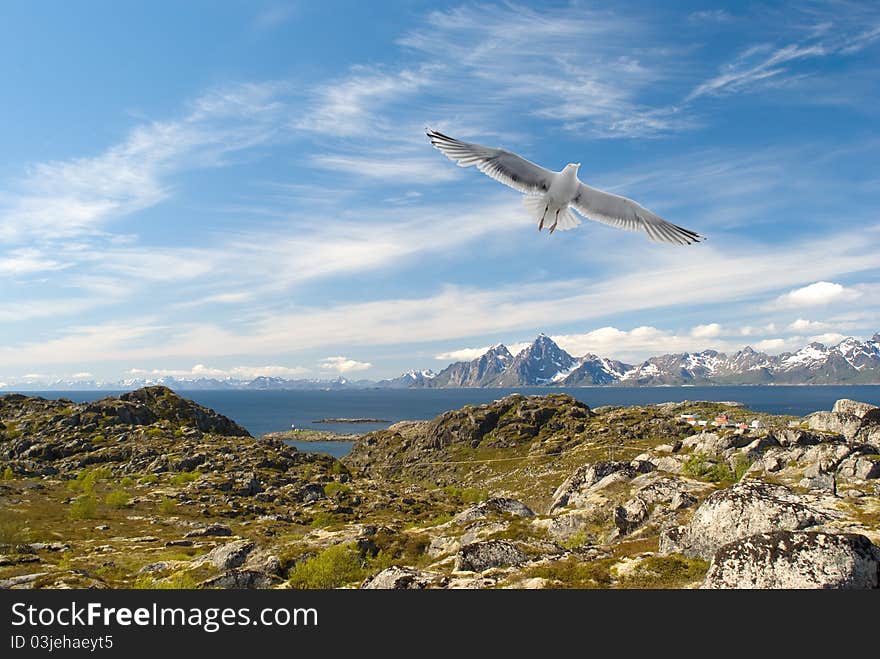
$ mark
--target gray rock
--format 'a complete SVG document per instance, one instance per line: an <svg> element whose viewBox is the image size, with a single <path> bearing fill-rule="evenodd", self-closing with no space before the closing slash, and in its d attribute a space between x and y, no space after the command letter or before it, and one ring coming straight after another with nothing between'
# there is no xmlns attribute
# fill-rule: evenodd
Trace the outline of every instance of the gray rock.
<svg viewBox="0 0 880 659"><path fill-rule="evenodd" d="M878 409L878 406L869 403L861 402L849 399L840 399L835 402L831 412L842 414L846 414L855 416L861 419L871 410Z"/></svg>
<svg viewBox="0 0 880 659"><path fill-rule="evenodd" d="M449 581L444 575L415 569L407 567L392 566L365 580L361 587L363 589L416 589L443 588Z"/></svg>
<svg viewBox="0 0 880 659"><path fill-rule="evenodd" d="M280 582L280 579L269 575L261 571L245 569L232 569L219 576L213 577L199 583L197 588L234 589L267 589Z"/></svg>
<svg viewBox="0 0 880 659"><path fill-rule="evenodd" d="M648 473L654 469L654 464L643 460L635 460L631 462L616 462L606 461L585 465L579 468L560 485L555 492L549 509L551 513L566 506L576 508L583 503L582 495L595 490L618 480L629 480L642 473Z"/></svg>
<svg viewBox="0 0 880 659"><path fill-rule="evenodd" d="M323 487L319 484L306 484L299 492L297 496L298 500L303 503L310 503L327 498Z"/></svg>
<svg viewBox="0 0 880 659"><path fill-rule="evenodd" d="M858 455L853 455L844 460L840 465L837 472L839 476L864 480L875 479L880 478L880 460L875 457L870 457Z"/></svg>
<svg viewBox="0 0 880 659"><path fill-rule="evenodd" d="M230 527L222 524L211 524L211 525L188 532L184 536L184 538L209 537L210 536L220 537L231 536L232 534Z"/></svg>
<svg viewBox="0 0 880 659"><path fill-rule="evenodd" d="M507 514L525 518L534 516L535 514L530 508L518 500L507 498L497 497L493 497L477 504L459 513L454 519L455 522L461 524L485 518L495 514Z"/></svg>
<svg viewBox="0 0 880 659"><path fill-rule="evenodd" d="M822 434L810 432L802 429L792 428L773 430L772 435L779 444L784 447L797 446L810 446L834 440L834 438ZM844 439L841 436L839 440Z"/></svg>
<svg viewBox="0 0 880 659"><path fill-rule="evenodd" d="M880 588L880 550L866 536L855 534L833 534L814 532L777 531L747 537L722 546L714 556L702 587L709 589L733 588L746 589L783 589Z"/></svg>
<svg viewBox="0 0 880 659"><path fill-rule="evenodd" d="M811 429L841 434L845 437L847 441L852 441L862 424L861 418L853 414L819 411L811 414L806 417L808 424Z"/></svg>
<svg viewBox="0 0 880 659"><path fill-rule="evenodd" d="M618 506L614 509L613 518L615 525L621 534L628 534L643 524L649 515L649 511L648 506L643 499L637 497L628 501L622 506Z"/></svg>
<svg viewBox="0 0 880 659"><path fill-rule="evenodd" d="M197 564L201 564L209 562L219 569L228 570L241 566L245 561L250 553L256 547L255 543L249 540L243 539L230 542L219 546L210 551L209 553L197 560Z"/></svg>
<svg viewBox="0 0 880 659"><path fill-rule="evenodd" d="M712 493L697 509L687 525L665 529L660 536L660 554L678 553L709 560L720 546L741 538L759 533L781 530L799 530L825 522L827 515L806 505L800 497L784 486L749 480L743 481L729 488Z"/></svg>
<svg viewBox="0 0 880 659"><path fill-rule="evenodd" d="M459 571L465 571L482 572L495 567L518 566L527 560L526 555L510 542L503 540L487 540L466 545L460 548L456 556L454 570Z"/></svg>

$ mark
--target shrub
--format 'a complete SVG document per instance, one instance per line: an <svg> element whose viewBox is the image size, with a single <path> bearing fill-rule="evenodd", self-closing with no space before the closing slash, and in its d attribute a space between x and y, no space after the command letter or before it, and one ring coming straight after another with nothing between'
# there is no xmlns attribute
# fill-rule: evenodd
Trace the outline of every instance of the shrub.
<svg viewBox="0 0 880 659"><path fill-rule="evenodd" d="M176 486L182 486L198 479L199 475L197 472L181 472L174 475L171 480L171 483Z"/></svg>
<svg viewBox="0 0 880 659"><path fill-rule="evenodd" d="M97 501L94 495L90 491L77 497L70 505L69 514L72 519L89 519L95 517L97 510Z"/></svg>
<svg viewBox="0 0 880 659"><path fill-rule="evenodd" d="M448 486L443 488L444 492L450 496L457 499L463 503L478 503L488 498L489 495L487 491L479 488L463 488L455 486Z"/></svg>
<svg viewBox="0 0 880 659"><path fill-rule="evenodd" d="M575 549L588 543L590 539L584 531L578 531L578 532L558 544L567 549Z"/></svg>
<svg viewBox="0 0 880 659"><path fill-rule="evenodd" d="M11 467L7 466L2 473L2 480L6 481L15 479L15 475Z"/></svg>
<svg viewBox="0 0 880 659"><path fill-rule="evenodd" d="M79 472L75 480L70 483L71 489L85 493L91 493L94 489L95 483L99 480L106 480L112 478L112 472L109 468L103 467L92 469L87 469Z"/></svg>
<svg viewBox="0 0 880 659"><path fill-rule="evenodd" d="M120 482L121 487L132 487L135 483L134 479L129 476L125 476Z"/></svg>
<svg viewBox="0 0 880 659"><path fill-rule="evenodd" d="M324 488L326 496L333 498L339 495L343 495L349 493L351 490L350 486L334 481L333 482L327 483Z"/></svg>
<svg viewBox="0 0 880 659"><path fill-rule="evenodd" d="M171 515L175 513L177 509L177 503L175 499L166 497L159 503L159 511L166 515Z"/></svg>
<svg viewBox="0 0 880 659"><path fill-rule="evenodd" d="M155 438L163 436L163 430L160 428L149 428L146 432L147 435Z"/></svg>
<svg viewBox="0 0 880 659"><path fill-rule="evenodd" d="M105 503L112 508L120 509L129 505L130 498L125 490L114 490L107 494L105 498Z"/></svg>
<svg viewBox="0 0 880 659"><path fill-rule="evenodd" d="M317 555L299 563L291 570L289 581L291 587L299 589L321 589L336 588L354 582L362 580L366 574L359 552L351 545L338 544L327 548Z"/></svg>
<svg viewBox="0 0 880 659"><path fill-rule="evenodd" d="M154 484L158 482L159 478L157 474L152 473L150 474L146 474L142 476L138 479L138 484Z"/></svg>

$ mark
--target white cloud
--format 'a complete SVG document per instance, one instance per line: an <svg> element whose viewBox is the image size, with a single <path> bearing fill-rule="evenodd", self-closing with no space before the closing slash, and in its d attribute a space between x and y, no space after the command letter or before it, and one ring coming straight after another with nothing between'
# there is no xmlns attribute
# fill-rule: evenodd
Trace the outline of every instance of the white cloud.
<svg viewBox="0 0 880 659"><path fill-rule="evenodd" d="M366 128L373 137L377 127L390 128L375 113L387 104L407 97L430 83L429 68L414 70L406 69L394 72L363 66L355 66L347 77L325 84L313 90L309 107L293 125L299 130L337 136L362 135Z"/></svg>
<svg viewBox="0 0 880 659"><path fill-rule="evenodd" d="M487 352L491 346L485 346L478 348L464 348L440 353L434 356L434 359L449 362L466 361L470 361L478 358Z"/></svg>
<svg viewBox="0 0 880 659"><path fill-rule="evenodd" d="M371 368L373 364L366 362L362 362L350 359L343 356L337 356L333 357L328 357L323 359L320 364L320 368L327 370L333 370L342 373L354 372L367 370Z"/></svg>
<svg viewBox="0 0 880 659"><path fill-rule="evenodd" d="M794 331L801 332L818 331L828 326L825 323L799 318L788 325L788 329Z"/></svg>
<svg viewBox="0 0 880 659"><path fill-rule="evenodd" d="M286 3L274 4L260 11L254 18L252 24L253 28L257 30L269 30L277 27L291 20L297 14L297 5L293 3L288 2Z"/></svg>
<svg viewBox="0 0 880 659"><path fill-rule="evenodd" d="M810 340L828 345L836 345L846 338L846 335L834 332L829 332L809 337Z"/></svg>
<svg viewBox="0 0 880 659"><path fill-rule="evenodd" d="M708 347L691 334L680 335L651 326L641 326L625 331L611 326L600 328L583 334L569 335L556 335L551 337L555 342L572 355L580 357L588 353L628 361L639 361L647 357L664 353L681 352L695 352ZM716 347L726 348L728 344L716 342Z"/></svg>
<svg viewBox="0 0 880 659"><path fill-rule="evenodd" d="M733 20L733 15L722 9L715 10L709 10L695 11L688 15L688 21L696 23L724 23Z"/></svg>
<svg viewBox="0 0 880 659"><path fill-rule="evenodd" d="M84 371L78 372L71 374L71 378L79 380L90 379L94 377L92 373Z"/></svg>
<svg viewBox="0 0 880 659"><path fill-rule="evenodd" d="M595 9L579 5L558 8L542 7L538 10L518 5L470 5L430 13L426 26L404 35L398 42L408 50L423 55L432 65L432 88L444 91L447 98L455 99L444 113L449 116L489 114L493 108L518 107L518 111L560 122L562 127L603 137L650 136L680 128L686 122L670 108L654 108L641 102L645 90L671 76L679 63L674 49L661 47L648 23L636 14L622 15L607 9Z"/></svg>
<svg viewBox="0 0 880 659"><path fill-rule="evenodd" d="M443 159L434 157L386 156L320 155L312 157L311 162L319 168L342 172L364 179L386 180L396 185L405 184L433 185L437 183L459 179L459 171Z"/></svg>
<svg viewBox="0 0 880 659"><path fill-rule="evenodd" d="M278 377L287 378L299 376L309 371L305 368L275 365L255 366L239 366L228 368L220 368L210 367L203 364L197 364L189 369L139 369L135 368L129 369L128 374L139 378L160 377L193 378L221 378L252 379L258 377Z"/></svg>
<svg viewBox="0 0 880 659"><path fill-rule="evenodd" d="M825 281L819 281L812 284L792 290L788 293L779 297L771 306L777 308L793 308L825 305L837 302L850 301L854 300L862 295L858 290L847 288L839 284Z"/></svg>
<svg viewBox="0 0 880 659"><path fill-rule="evenodd" d="M757 342L754 346L757 350L765 352L779 352L789 347L792 341L781 338L775 338L771 339L767 339Z"/></svg>
<svg viewBox="0 0 880 659"><path fill-rule="evenodd" d="M53 271L62 269L66 266L57 260L46 256L38 250L30 248L9 251L5 256L0 255L0 276L12 276L32 274L40 272Z"/></svg>
<svg viewBox="0 0 880 659"><path fill-rule="evenodd" d="M719 323L711 323L709 324L703 324L693 327L690 333L694 338L710 338L719 336L723 332Z"/></svg>
<svg viewBox="0 0 880 659"><path fill-rule="evenodd" d="M106 222L154 205L168 197L167 178L173 173L189 167L216 165L224 155L265 142L275 132L272 123L282 108L274 99L278 86L268 83L260 85L251 84L216 90L197 99L187 115L180 120L146 123L134 128L123 141L95 156L33 164L26 176L11 190L0 190L0 242L18 242L39 239L55 241L93 232Z"/></svg>

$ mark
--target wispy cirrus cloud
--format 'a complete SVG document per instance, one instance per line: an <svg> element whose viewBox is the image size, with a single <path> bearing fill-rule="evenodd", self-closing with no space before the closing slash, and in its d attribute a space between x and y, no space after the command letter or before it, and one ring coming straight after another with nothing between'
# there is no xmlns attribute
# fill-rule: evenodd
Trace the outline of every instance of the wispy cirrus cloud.
<svg viewBox="0 0 880 659"><path fill-rule="evenodd" d="M308 373L309 369L298 366L293 367L278 365L250 366L238 366L227 368L221 368L213 367L202 364L196 364L191 369L146 369L132 368L127 371L128 375L138 378L170 377L187 378L231 378L250 379L258 377L279 377L288 378L295 377Z"/></svg>
<svg viewBox="0 0 880 659"><path fill-rule="evenodd" d="M133 128L125 139L95 156L33 164L26 175L6 189L0 190L0 244L64 240L82 234L94 233L105 223L158 204L170 195L169 175L190 167L210 167L219 164L224 156L265 142L277 131L275 118L282 106L274 99L279 87L273 83L242 85L216 90L197 99L183 119L141 124Z"/></svg>

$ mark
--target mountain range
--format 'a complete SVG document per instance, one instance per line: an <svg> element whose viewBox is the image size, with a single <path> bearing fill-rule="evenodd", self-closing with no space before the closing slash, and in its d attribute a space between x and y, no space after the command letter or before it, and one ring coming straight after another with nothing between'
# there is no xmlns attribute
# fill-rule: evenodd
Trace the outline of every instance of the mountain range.
<svg viewBox="0 0 880 659"><path fill-rule="evenodd" d="M548 336L542 334L515 356L502 343L493 346L475 360L452 363L437 373L431 370L411 370L395 378L378 381L362 380L350 381L342 377L330 380L259 377L247 380L230 378L209 378L187 379L167 376L154 379L129 379L112 382L88 380L59 380L38 385L0 385L0 390L128 390L156 384L179 390L330 390L368 388L457 388L488 387L509 388L530 386L567 387L614 385L619 386L787 384L863 384L880 383L880 332L865 341L850 337L832 346L814 342L794 352L787 352L774 356L746 347L731 354L710 350L659 355L633 365L592 354L576 357L563 350Z"/></svg>

